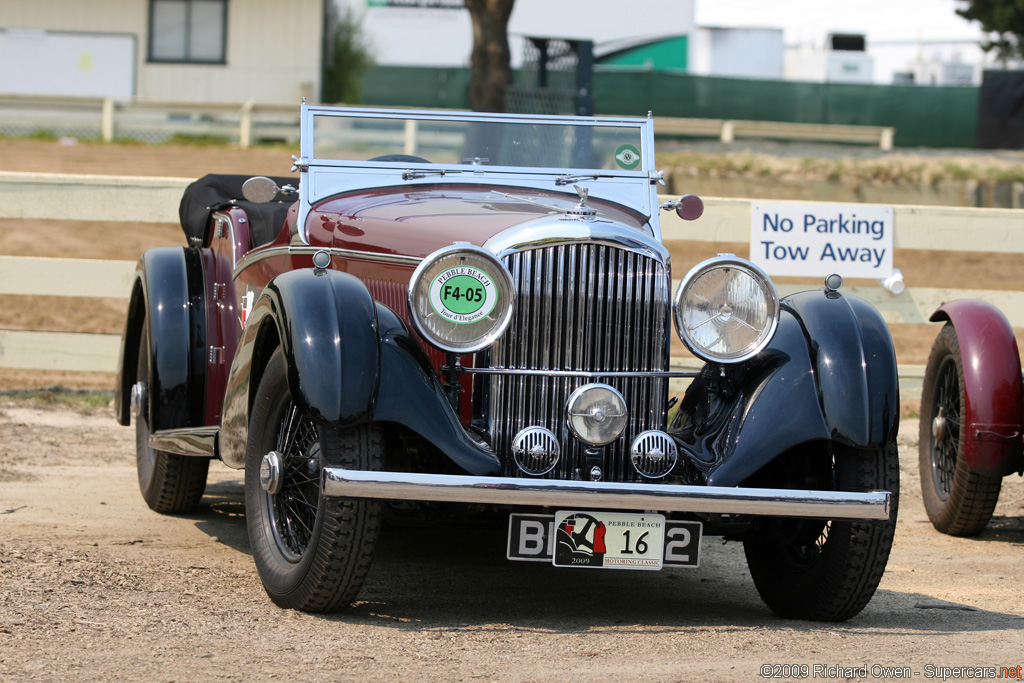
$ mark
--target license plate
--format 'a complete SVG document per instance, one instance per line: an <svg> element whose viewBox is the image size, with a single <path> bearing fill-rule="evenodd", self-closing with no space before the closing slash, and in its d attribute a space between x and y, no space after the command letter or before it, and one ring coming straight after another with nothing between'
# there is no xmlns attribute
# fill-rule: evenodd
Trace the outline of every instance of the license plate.
<svg viewBox="0 0 1024 683"><path fill-rule="evenodd" d="M558 566L657 570L663 566L699 568L699 553L702 534L702 523L695 521L666 520L660 515L564 511L557 514L562 526L556 526L556 515L514 513L510 515L507 554L509 560L553 563ZM597 523L604 523L603 554L594 552ZM661 519L661 531L657 534L651 534L652 528L644 525ZM572 515L572 531L568 533L565 523ZM567 542L559 552L558 539L562 536ZM581 515L591 518L590 528L584 530L589 520ZM602 544L596 543L599 551Z"/></svg>

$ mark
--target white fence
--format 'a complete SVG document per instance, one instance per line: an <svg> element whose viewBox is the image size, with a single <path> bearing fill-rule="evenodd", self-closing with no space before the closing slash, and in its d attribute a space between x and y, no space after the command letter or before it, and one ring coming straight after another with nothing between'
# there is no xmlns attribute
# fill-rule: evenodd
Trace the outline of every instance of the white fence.
<svg viewBox="0 0 1024 683"><path fill-rule="evenodd" d="M135 137L152 142L167 140L174 133L218 136L236 140L243 149L262 139L297 141L299 137L298 106L259 104L252 100L245 102L190 102L132 98L51 97L9 95L0 95L0 129L7 127L24 132L51 129L73 131L82 136L84 130L108 143L118 137ZM658 135L678 135L692 137L717 137L722 143L732 143L738 138L801 140L874 144L887 151L892 149L895 129L891 127L712 119L655 117L655 130Z"/></svg>
<svg viewBox="0 0 1024 683"><path fill-rule="evenodd" d="M176 222L181 193L191 179L6 173L0 173L0 218L55 220L68 218L67 207L73 207L75 220L115 222ZM1018 210L909 206L894 206L895 248L1014 253L1024 253L1024 213ZM135 262L76 259L54 259L1 256L0 261L0 295L39 295L126 298ZM118 335L8 330L0 330L0 367L84 371L115 371L119 350ZM897 296L878 286L845 286L843 290L864 298L876 306L890 325L924 322L941 302L964 297L984 298L1004 311L1014 327L1024 327L1024 292L909 287ZM718 242L745 242L749 240L751 200L705 198L705 215L697 222L683 222L671 212L661 214L665 243L693 241ZM922 366L900 366L903 398L919 397ZM808 288L808 284L785 284L778 287L783 295ZM678 367L692 366L692 360L673 359Z"/></svg>

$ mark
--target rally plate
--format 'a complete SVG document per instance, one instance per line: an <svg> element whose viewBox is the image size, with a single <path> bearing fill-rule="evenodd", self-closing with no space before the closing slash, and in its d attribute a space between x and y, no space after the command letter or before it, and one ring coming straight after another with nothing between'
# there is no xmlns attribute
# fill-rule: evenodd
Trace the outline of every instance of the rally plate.
<svg viewBox="0 0 1024 683"><path fill-rule="evenodd" d="M698 568L702 526L701 522L685 520L665 520L661 515L596 512L562 511L557 514L562 526L556 527L556 515L514 513L510 515L507 554L509 560L553 563L558 566L656 570L664 566ZM598 521L604 524L604 554L595 558L594 544ZM650 528L631 524L640 520L645 524L661 518L662 526L656 542ZM565 530L565 521L573 515L575 541ZM557 538L561 535L567 541L559 555ZM653 563L649 561L658 558L656 548L661 548L660 562ZM587 530L583 530L588 521L583 514L593 520ZM637 553L637 543L647 553Z"/></svg>

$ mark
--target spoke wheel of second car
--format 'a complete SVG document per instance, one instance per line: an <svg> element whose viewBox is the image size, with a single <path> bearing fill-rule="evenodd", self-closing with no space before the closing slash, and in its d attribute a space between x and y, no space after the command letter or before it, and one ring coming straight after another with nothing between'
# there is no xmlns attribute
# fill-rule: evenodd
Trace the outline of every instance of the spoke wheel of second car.
<svg viewBox="0 0 1024 683"><path fill-rule="evenodd" d="M330 612L342 609L353 601L365 580L381 525L381 505L377 501L342 499L322 496L322 469L329 464L359 470L380 469L385 445L378 427L371 425L342 429L318 424L305 414L290 394L284 357L280 350L273 355L260 382L252 412L246 453L245 490L247 526L254 559L266 592L278 606L313 612Z"/></svg>
<svg viewBox="0 0 1024 683"><path fill-rule="evenodd" d="M145 501L152 510L163 513L180 513L192 510L200 501L205 489L210 459L202 457L193 457L157 450L150 447L151 423L149 392L152 386L151 357L147 325L144 319L138 356L136 391L140 393L138 400L138 411L134 418L136 425L136 456L139 487Z"/></svg>
<svg viewBox="0 0 1024 683"><path fill-rule="evenodd" d="M966 425L963 361L955 329L952 324L946 324L937 336L927 364L923 383L919 442L919 464L923 499L928 517L937 530L951 535L967 536L979 534L988 523L997 502L1001 484L1001 478L986 477L970 471L964 456Z"/></svg>

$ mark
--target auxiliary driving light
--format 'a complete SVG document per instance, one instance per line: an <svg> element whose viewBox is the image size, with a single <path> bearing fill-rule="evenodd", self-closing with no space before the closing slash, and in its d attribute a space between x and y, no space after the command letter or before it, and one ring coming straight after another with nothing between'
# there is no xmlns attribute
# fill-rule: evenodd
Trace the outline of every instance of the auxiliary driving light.
<svg viewBox="0 0 1024 683"><path fill-rule="evenodd" d="M628 419L625 400L616 389L606 384L595 383L580 387L571 394L567 402L568 425L574 434L582 441L591 445L604 445L616 439L626 426Z"/></svg>

